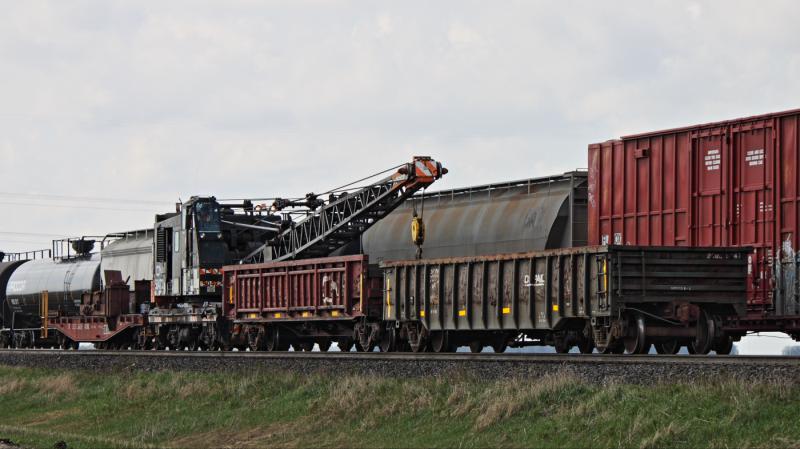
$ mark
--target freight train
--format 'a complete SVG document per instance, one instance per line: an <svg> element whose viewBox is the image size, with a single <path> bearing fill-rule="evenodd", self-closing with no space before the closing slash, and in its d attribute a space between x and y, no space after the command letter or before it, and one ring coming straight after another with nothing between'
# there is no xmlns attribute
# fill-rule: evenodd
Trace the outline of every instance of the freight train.
<svg viewBox="0 0 800 449"><path fill-rule="evenodd" d="M644 353L654 344L659 353L675 353L682 345L695 353L729 353L732 343L751 331L778 330L800 339L794 255L786 241L797 238L784 223L779 243L774 212L776 153L785 164L797 157L797 111L629 137L589 146L589 171L412 196L421 183L365 222L350 209L368 204L369 198L347 202L310 195L299 202L316 218L297 230L288 214L262 214L254 204L222 205L212 198L194 198L176 213L157 217L155 229L118 235L98 253L27 262L50 265L99 263L93 280L63 282L65 294L52 285L54 302L32 286L24 314L11 287L20 288L19 260L0 264L3 327L1 344L21 346L58 342L64 348L91 341L101 348L307 350L313 347L367 350L449 351L461 345L479 352L485 345L502 352L507 346L552 345L558 350ZM795 204L785 199L796 183L784 180L781 185L783 210ZM345 227L313 243L314 232L335 227L332 219ZM719 167L716 191L703 179ZM748 171L762 170L765 183L757 185ZM408 225L413 222L420 232L409 240ZM747 180L743 185L731 185L733 176ZM743 224L733 231L731 217ZM380 196L381 187L364 190ZM422 183L426 188L441 172ZM702 146L704 139L720 144Z"/></svg>

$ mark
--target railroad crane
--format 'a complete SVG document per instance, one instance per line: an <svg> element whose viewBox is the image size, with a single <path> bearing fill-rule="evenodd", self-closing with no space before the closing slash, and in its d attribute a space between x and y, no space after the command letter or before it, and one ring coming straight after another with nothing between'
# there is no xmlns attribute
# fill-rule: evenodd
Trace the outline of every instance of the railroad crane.
<svg viewBox="0 0 800 449"><path fill-rule="evenodd" d="M411 163L402 165L391 175L351 193L344 191L338 196L332 193L327 203L310 193L303 204L311 208L312 212L307 218L297 223L291 222L289 226L269 241L242 259L244 263L320 257L326 256L361 235L376 222L386 216L418 191L427 187L448 172L440 163L428 157L415 157ZM280 210L287 205L298 204L279 199L273 203L273 209Z"/></svg>
<svg viewBox="0 0 800 449"><path fill-rule="evenodd" d="M183 347L185 343L211 348L225 329L221 329L222 267L226 265L325 257L362 235L368 228L391 212L417 192L426 188L448 172L438 161L426 156L416 156L411 161L319 195L311 193L300 199L275 198L271 205L255 205L249 199L239 203L225 203L213 197L193 197L187 202L177 205L176 213L157 215L155 227L153 289L153 306L148 315L150 325L140 338L143 347L153 343L157 347ZM386 173L390 175L363 186L350 187Z"/></svg>

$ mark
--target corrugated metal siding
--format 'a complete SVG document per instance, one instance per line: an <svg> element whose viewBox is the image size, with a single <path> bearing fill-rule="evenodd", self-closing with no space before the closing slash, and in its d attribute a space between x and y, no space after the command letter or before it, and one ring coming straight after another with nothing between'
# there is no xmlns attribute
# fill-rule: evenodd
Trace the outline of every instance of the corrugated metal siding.
<svg viewBox="0 0 800 449"><path fill-rule="evenodd" d="M785 112L626 137L589 146L589 244L614 243L640 245L719 246L752 246L754 250L749 259L748 302L754 306L780 309L781 313L800 313L796 281L796 253L800 243L798 236L798 168L798 130L800 111ZM784 289L773 299L773 288L780 280ZM783 268L791 270L791 277Z"/></svg>
<svg viewBox="0 0 800 449"><path fill-rule="evenodd" d="M414 208L424 215L426 230L423 258L458 257L532 251L586 245L586 172L576 171L550 177L508 182L425 194L423 206L419 195L403 204L368 230L361 240L362 248L356 242L347 248L348 253L364 252L375 263L392 260L412 259L416 257L416 248L410 239L410 225Z"/></svg>
<svg viewBox="0 0 800 449"><path fill-rule="evenodd" d="M295 317L306 318L323 317L321 318L356 316L362 313L362 291L363 283L362 274L366 275L368 270L368 258L364 256L345 256L318 259L233 266L223 268L224 300L227 307L236 318L290 318Z"/></svg>
<svg viewBox="0 0 800 449"><path fill-rule="evenodd" d="M688 302L711 305L721 311L732 314L744 312L746 299L744 293L746 249L614 246L599 246L526 253L476 257L401 261L384 263L384 320L421 320L429 330L473 330L477 331L524 330L548 330L562 328L569 319L616 316L623 307L637 307L641 304Z"/></svg>

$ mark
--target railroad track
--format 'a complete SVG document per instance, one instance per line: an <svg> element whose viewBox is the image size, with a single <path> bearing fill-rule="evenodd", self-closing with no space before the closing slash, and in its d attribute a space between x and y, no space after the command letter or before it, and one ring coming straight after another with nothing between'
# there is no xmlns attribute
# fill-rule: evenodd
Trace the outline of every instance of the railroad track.
<svg viewBox="0 0 800 449"><path fill-rule="evenodd" d="M443 362L562 364L605 364L609 363L630 364L679 364L752 365L774 365L800 367L800 356L776 356L742 355L728 356L706 355L651 355L565 354L513 353L498 354L492 353L408 353L396 352L392 353L326 352L298 352L200 351L196 352L182 351L118 351L88 350L70 351L47 349L2 349L0 353L0 361L7 355L23 356L30 355L40 356L51 355L80 358L113 357L216 359L275 360L342 360L365 361L410 361Z"/></svg>
<svg viewBox="0 0 800 449"><path fill-rule="evenodd" d="M95 371L143 370L208 371L242 370L256 372L266 370L282 370L305 374L320 373L339 376L345 375L397 377L448 377L456 374L492 379L533 379L546 375L568 374L589 383L625 382L632 383L716 381L722 379L738 379L754 383L781 383L800 384L800 357L744 356L646 355L638 356L620 355L455 353L451 354L374 353L216 352L156 351L70 351L35 349L31 350L13 350L0 350L0 365Z"/></svg>

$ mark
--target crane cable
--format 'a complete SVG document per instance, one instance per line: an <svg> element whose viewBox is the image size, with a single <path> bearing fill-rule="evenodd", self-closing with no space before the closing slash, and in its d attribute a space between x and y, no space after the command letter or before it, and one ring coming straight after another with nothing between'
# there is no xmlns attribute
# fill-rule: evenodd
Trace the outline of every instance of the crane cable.
<svg viewBox="0 0 800 449"><path fill-rule="evenodd" d="M412 242L416 247L416 258L421 260L423 251L422 246L424 244L425 236L425 227L423 218L424 214L424 201L425 189L423 189L420 199L420 212L418 216L415 202L413 206L411 229L411 234Z"/></svg>
<svg viewBox="0 0 800 449"><path fill-rule="evenodd" d="M353 185L370 179L375 177L398 169L407 164L400 164L365 177L348 183L343 185L315 195L320 196L330 194L358 190L364 187L347 188ZM237 201L247 199L254 201L264 201L275 200L279 198L224 198L217 201ZM288 198L291 200L300 200L304 197L298 197L296 198Z"/></svg>

